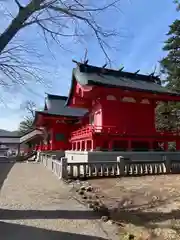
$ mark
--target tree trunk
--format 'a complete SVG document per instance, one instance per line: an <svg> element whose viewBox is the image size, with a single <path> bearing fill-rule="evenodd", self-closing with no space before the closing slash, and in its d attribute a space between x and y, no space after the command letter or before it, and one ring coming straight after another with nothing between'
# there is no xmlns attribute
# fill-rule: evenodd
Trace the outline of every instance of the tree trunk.
<svg viewBox="0 0 180 240"><path fill-rule="evenodd" d="M18 32L22 27L26 20L31 16L34 11L34 9L31 9L29 5L27 7L20 9L17 15L12 21L8 27L0 36L0 55L5 48L8 44Z"/></svg>

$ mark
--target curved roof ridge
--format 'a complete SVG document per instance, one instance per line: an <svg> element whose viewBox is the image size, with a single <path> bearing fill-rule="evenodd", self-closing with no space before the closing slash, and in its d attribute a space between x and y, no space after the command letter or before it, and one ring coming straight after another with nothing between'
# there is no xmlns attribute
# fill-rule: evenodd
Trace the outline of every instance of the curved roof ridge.
<svg viewBox="0 0 180 240"><path fill-rule="evenodd" d="M46 93L47 94L47 98L50 99L57 99L66 101L68 97L66 96L58 95Z"/></svg>

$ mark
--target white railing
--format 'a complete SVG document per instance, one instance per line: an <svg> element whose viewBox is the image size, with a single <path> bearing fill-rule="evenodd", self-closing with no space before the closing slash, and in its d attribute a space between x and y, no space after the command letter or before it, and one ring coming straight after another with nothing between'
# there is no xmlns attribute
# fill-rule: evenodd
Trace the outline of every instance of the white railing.
<svg viewBox="0 0 180 240"><path fill-rule="evenodd" d="M52 172L59 178L63 178L61 177L62 169L62 165L60 161L56 160L52 160Z"/></svg>
<svg viewBox="0 0 180 240"><path fill-rule="evenodd" d="M161 161L145 161L147 162L139 161L130 161L130 159L126 159L123 157L117 157L117 161L109 162L101 161L93 163L76 163L78 162L72 163L68 163L67 158L63 157L60 160L56 159L55 155L42 154L40 157L40 160L43 164L46 167L54 173L59 179L76 178L82 178L105 177L114 177L133 176L154 175L174 173L180 173L180 160L170 160L166 158Z"/></svg>
<svg viewBox="0 0 180 240"><path fill-rule="evenodd" d="M120 164L119 164L116 162L106 162L100 161L96 163L67 163L67 174L69 178L77 178L81 177L84 178L89 177L87 178L96 177L109 177L120 176Z"/></svg>
<svg viewBox="0 0 180 240"><path fill-rule="evenodd" d="M66 164L67 162L66 158L63 158L62 156L61 160L56 159L56 157L55 155L51 155L43 153L39 155L39 161L47 168L53 172L59 179L66 178L67 176L67 168Z"/></svg>

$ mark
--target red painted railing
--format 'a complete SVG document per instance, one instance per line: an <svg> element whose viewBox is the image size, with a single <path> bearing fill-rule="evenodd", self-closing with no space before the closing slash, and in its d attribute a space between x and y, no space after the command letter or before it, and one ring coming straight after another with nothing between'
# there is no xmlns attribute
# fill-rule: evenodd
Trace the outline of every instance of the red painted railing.
<svg viewBox="0 0 180 240"><path fill-rule="evenodd" d="M159 135L172 136L180 136L180 131L159 131L159 129L156 133Z"/></svg>
<svg viewBox="0 0 180 240"><path fill-rule="evenodd" d="M92 133L92 127L93 126L89 125L85 127L84 127L73 132L72 131L71 137L74 137L83 135L87 135Z"/></svg>
<svg viewBox="0 0 180 240"><path fill-rule="evenodd" d="M51 145L50 144L44 145L46 144L42 145L39 149L42 151L46 151L51 150Z"/></svg>
<svg viewBox="0 0 180 240"><path fill-rule="evenodd" d="M71 137L72 138L79 136L85 136L90 135L94 133L118 133L118 131L116 127L112 126L102 126L104 127L100 126L88 125L84 127L80 128L82 129L75 130L77 131L72 132Z"/></svg>
<svg viewBox="0 0 180 240"><path fill-rule="evenodd" d="M130 135L125 132L123 134L117 127L113 126L100 126L90 125L86 125L86 126L71 133L71 139L82 136L90 136L94 133L114 134L118 134L124 136ZM178 131L156 131L156 132L151 135L153 136L150 136L150 135L146 137L149 137L149 138L164 137L180 137L180 132ZM139 135L135 134L131 134L131 136L137 137L141 137Z"/></svg>

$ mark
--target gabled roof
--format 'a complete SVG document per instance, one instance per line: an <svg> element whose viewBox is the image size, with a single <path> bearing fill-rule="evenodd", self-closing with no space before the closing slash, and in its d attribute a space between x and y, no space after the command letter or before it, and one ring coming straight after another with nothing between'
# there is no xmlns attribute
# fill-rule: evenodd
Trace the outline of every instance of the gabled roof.
<svg viewBox="0 0 180 240"><path fill-rule="evenodd" d="M44 111L36 111L33 126L37 120L38 114L43 115L53 116L58 117L58 116L67 117L80 117L84 115L87 111L85 109L75 108L71 108L66 106L67 97L65 96L61 96L57 95L47 94L46 100L45 103Z"/></svg>
<svg viewBox="0 0 180 240"><path fill-rule="evenodd" d="M66 106L67 97L65 96L61 96L49 94L47 94L47 99L46 103L47 109L44 113L54 115L68 116L79 117L83 116L83 115L88 111L80 108L71 108Z"/></svg>
<svg viewBox="0 0 180 240"><path fill-rule="evenodd" d="M94 85L99 86L110 87L114 87L129 90L134 90L138 91L149 92L157 94L165 94L175 96L180 96L180 94L176 92L173 92L160 85L160 80L157 76L149 75L145 75L136 73L132 73L119 70L115 70L97 67L85 64L78 63L77 67L73 69L72 83L71 86L69 97L67 101L67 105L73 93L74 84L75 80L83 86L84 85L88 85L92 86Z"/></svg>
<svg viewBox="0 0 180 240"><path fill-rule="evenodd" d="M18 138L20 135L18 131L9 131L2 129L0 129L0 137L11 138Z"/></svg>
<svg viewBox="0 0 180 240"><path fill-rule="evenodd" d="M20 143L28 142L29 141L38 136L41 136L43 133L44 132L40 129L37 128L33 129L24 134L22 134L24 135L20 137Z"/></svg>

